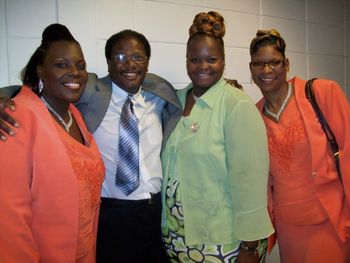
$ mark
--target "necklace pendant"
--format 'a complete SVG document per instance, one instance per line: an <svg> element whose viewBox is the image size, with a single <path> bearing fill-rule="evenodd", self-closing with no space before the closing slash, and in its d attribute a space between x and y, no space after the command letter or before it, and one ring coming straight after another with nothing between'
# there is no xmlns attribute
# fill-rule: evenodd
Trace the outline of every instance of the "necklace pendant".
<svg viewBox="0 0 350 263"><path fill-rule="evenodd" d="M193 134L197 132L199 129L199 124L196 122L192 122L189 127L191 131Z"/></svg>

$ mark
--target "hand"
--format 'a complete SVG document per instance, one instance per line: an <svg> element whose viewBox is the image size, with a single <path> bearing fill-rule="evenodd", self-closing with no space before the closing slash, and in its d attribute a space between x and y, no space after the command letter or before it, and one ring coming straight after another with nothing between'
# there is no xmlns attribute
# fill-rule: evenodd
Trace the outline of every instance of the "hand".
<svg viewBox="0 0 350 263"><path fill-rule="evenodd" d="M7 108L14 112L15 108L15 103L10 98L6 97L0 97L0 139L4 141L8 139L7 138L6 134L13 136L15 135L15 131L11 128L11 126L15 127L19 127L19 125L16 120L11 117L5 110Z"/></svg>
<svg viewBox="0 0 350 263"><path fill-rule="evenodd" d="M225 77L225 81L232 86L237 88L243 90L243 86L240 84L239 84L237 80L231 79L226 79Z"/></svg>
<svg viewBox="0 0 350 263"><path fill-rule="evenodd" d="M236 263L259 263L259 255L254 253L250 251L247 251L243 249L241 249L237 259Z"/></svg>

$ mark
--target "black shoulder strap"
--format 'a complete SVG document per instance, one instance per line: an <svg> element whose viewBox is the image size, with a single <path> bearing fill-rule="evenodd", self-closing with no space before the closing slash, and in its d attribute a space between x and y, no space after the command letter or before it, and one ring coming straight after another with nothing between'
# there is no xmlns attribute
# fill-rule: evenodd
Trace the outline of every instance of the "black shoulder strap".
<svg viewBox="0 0 350 263"><path fill-rule="evenodd" d="M336 166L340 181L342 181L340 169L339 154L339 150L338 145L336 141L336 139L323 114L315 98L313 90L313 83L316 78L315 78L308 80L305 86L305 90L306 96L310 102L315 112L323 130L326 136L335 160Z"/></svg>

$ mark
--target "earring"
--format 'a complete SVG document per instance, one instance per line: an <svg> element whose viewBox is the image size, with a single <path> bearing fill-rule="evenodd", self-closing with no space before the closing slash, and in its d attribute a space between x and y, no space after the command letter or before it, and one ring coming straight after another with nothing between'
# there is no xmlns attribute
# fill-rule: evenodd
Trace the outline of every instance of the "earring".
<svg viewBox="0 0 350 263"><path fill-rule="evenodd" d="M43 83L41 79L39 77L38 89L40 94L42 92L43 88Z"/></svg>

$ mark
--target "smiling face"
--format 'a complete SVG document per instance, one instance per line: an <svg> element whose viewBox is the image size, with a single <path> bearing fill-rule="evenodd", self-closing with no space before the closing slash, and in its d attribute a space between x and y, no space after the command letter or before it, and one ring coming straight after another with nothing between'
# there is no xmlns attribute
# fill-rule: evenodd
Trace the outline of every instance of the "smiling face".
<svg viewBox="0 0 350 263"><path fill-rule="evenodd" d="M44 85L43 94L53 107L55 104L59 105L77 101L80 97L85 88L88 77L86 69L86 65L80 45L77 43L69 41L59 41L51 44L41 65L37 66L37 72Z"/></svg>
<svg viewBox="0 0 350 263"><path fill-rule="evenodd" d="M122 89L129 93L133 94L137 93L141 86L144 80L146 74L148 70L149 62L147 58L144 63L137 63L131 59L131 56L140 56L147 57L146 53L145 48L140 41L134 38L127 37L115 43L112 49L111 58L107 60L108 68L112 81L116 84ZM117 62L114 58L119 54L123 54L130 58L123 63Z"/></svg>
<svg viewBox="0 0 350 263"><path fill-rule="evenodd" d="M263 68L256 68L250 67L253 80L258 86L265 95L272 92L278 92L286 84L287 73L289 69L289 63L288 59L284 59L283 55L272 45L266 45L259 48L251 57L251 64L264 64ZM273 67L278 61L284 61L281 67ZM267 64L271 61L270 65L274 68L272 68Z"/></svg>
<svg viewBox="0 0 350 263"><path fill-rule="evenodd" d="M189 76L192 82L197 96L199 96L204 93L222 77L224 70L225 63L224 58L224 52L220 46L218 40L214 38L205 36L203 37L195 38L189 42L187 49L187 59L186 63L188 76Z"/></svg>

